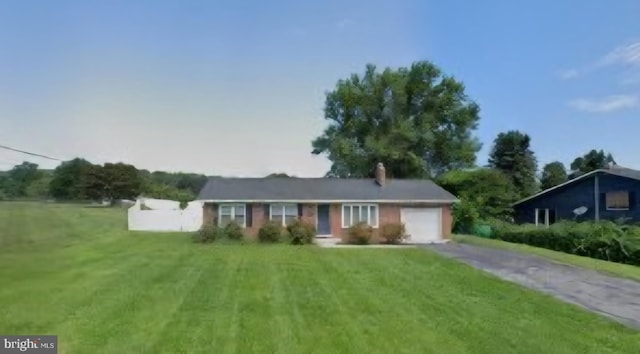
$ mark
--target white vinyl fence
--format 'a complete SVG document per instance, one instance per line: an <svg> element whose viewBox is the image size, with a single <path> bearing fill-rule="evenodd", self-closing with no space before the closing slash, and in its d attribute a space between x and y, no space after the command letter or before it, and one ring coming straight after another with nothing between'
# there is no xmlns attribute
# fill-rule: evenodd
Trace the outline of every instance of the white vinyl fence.
<svg viewBox="0 0 640 354"><path fill-rule="evenodd" d="M189 232L196 231L202 226L203 218L203 212L202 203L197 201L190 202L184 210L180 209L180 203L176 201L145 198L139 198L132 207L128 209L128 229L134 231L170 231Z"/></svg>

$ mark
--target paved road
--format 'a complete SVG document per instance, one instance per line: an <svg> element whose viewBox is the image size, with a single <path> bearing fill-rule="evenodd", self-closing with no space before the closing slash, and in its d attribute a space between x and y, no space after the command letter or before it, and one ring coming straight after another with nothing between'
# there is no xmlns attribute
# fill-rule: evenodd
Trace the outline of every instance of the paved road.
<svg viewBox="0 0 640 354"><path fill-rule="evenodd" d="M633 327L640 329L640 282L619 278L591 270L552 262L541 257L465 244L449 243L426 246L443 255L454 258L507 280L541 291L609 317Z"/></svg>

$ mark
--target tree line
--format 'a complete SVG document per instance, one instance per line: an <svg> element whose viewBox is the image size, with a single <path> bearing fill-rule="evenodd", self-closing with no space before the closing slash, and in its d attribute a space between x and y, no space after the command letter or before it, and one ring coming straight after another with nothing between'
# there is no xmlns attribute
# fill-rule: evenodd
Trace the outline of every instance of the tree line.
<svg viewBox="0 0 640 354"><path fill-rule="evenodd" d="M53 170L46 170L38 169L38 165L30 162L25 162L0 175L0 199L49 199L73 201L91 200L96 201L112 201L122 199L134 199L142 195L147 197L183 201L189 201L194 199L206 182L208 177L202 174L186 173L174 173L159 171L152 172L124 163L106 163L102 165L92 163L82 158L76 158L69 161L65 161Z"/></svg>
<svg viewBox="0 0 640 354"><path fill-rule="evenodd" d="M383 161L389 178L427 178L433 180L463 200L456 207L457 218L492 217L506 219L510 217L513 202L615 162L611 155L602 150L591 150L573 160L568 170L561 161L548 162L538 174L538 161L531 147L531 137L526 133L516 130L500 132L492 143L490 155L486 164L478 164L476 155L483 145L475 135L480 119L480 106L466 95L464 84L429 61L419 61L406 68L378 70L374 65L367 65L363 75L355 74L338 81L334 89L326 93L324 117L329 123L325 130L311 142L313 154L325 154L332 163L326 177L373 177L375 163ZM187 201L195 197L208 178L202 174L151 172L123 163L92 164L80 157L63 163L54 170L39 170L36 164L25 162L0 176L0 198L53 198L61 200L100 200L131 199L141 195L157 198ZM274 173L267 177L289 177L283 173Z"/></svg>
<svg viewBox="0 0 640 354"><path fill-rule="evenodd" d="M501 132L494 139L487 164L477 164L476 156L482 146L475 135L480 119L480 106L465 94L465 85L429 61L419 61L406 68L377 70L374 65L367 65L363 75L355 74L338 81L334 89L326 93L324 112L328 125L321 135L312 141L312 154L325 154L331 162L328 177L373 177L376 162L383 162L390 178L430 178L463 200L455 206L458 219L479 217L509 219L513 202L596 169L605 168L614 161L612 155L595 149L575 158L568 169L559 161L547 163L538 174L538 161L531 147L530 135L517 130Z"/></svg>

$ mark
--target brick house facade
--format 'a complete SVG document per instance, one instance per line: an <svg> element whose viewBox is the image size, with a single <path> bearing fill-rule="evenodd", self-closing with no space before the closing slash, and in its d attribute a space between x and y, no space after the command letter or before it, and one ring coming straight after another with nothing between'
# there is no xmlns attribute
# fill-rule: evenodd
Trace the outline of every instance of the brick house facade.
<svg viewBox="0 0 640 354"><path fill-rule="evenodd" d="M401 223L401 210L403 206L434 207L441 208L442 212L441 226L443 239L450 239L451 235L452 222L451 205L431 205L423 204L419 205L411 204L406 205L400 204L379 204L379 227L373 229L374 238L378 238L378 234L381 227L386 224ZM269 219L264 210L265 206L270 205L265 203L249 203L250 206L245 209L251 211L251 223L244 228L247 237L255 239L259 230ZM348 229L342 227L342 204L334 203L330 205L330 228L332 237L345 238ZM203 225L217 225L218 215L218 204L211 202L205 202L203 205ZM298 218L304 222L314 225L317 225L317 204L311 203L306 204L301 204L302 213Z"/></svg>
<svg viewBox="0 0 640 354"><path fill-rule="evenodd" d="M261 178L211 178L207 183L199 195L198 200L203 202L203 224L208 225L222 225L233 219L244 227L247 236L255 239L260 228L269 220L276 220L284 225L293 219L299 219L317 227L319 236L342 238L346 236L348 227L360 221L364 221L373 227L374 239L379 239L380 229L387 224L403 223L414 242L431 242L450 238L452 225L451 206L456 201L455 197L429 180L387 180L383 164L377 164L374 179L308 178L285 178L281 177Z"/></svg>

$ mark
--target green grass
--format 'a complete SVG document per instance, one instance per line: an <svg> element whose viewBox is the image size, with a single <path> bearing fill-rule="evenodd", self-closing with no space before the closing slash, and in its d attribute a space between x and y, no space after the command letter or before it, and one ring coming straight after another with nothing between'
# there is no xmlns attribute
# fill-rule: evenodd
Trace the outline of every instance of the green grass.
<svg viewBox="0 0 640 354"><path fill-rule="evenodd" d="M329 249L275 245L200 245L191 243L186 234L130 233L125 231L126 211L111 209L92 209L70 206L21 203L0 203L0 334L57 334L61 353L515 353L636 353L640 340L640 333L604 318L552 298L500 280L462 264L422 249Z"/></svg>
<svg viewBox="0 0 640 354"><path fill-rule="evenodd" d="M523 253L533 254L539 256L561 263L578 266L603 272L609 273L613 275L640 281L640 267L624 264L595 259L588 257L584 257L527 245L507 242L499 240L483 238L475 236L465 235L455 235L454 238L457 242L501 249Z"/></svg>

